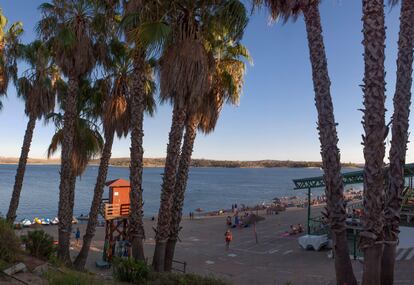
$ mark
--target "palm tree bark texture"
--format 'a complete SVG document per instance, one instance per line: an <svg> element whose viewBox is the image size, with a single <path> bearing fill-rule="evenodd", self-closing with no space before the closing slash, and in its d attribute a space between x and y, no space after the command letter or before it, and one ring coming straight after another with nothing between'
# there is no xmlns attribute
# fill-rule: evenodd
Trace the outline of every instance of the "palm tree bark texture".
<svg viewBox="0 0 414 285"><path fill-rule="evenodd" d="M87 227L85 233L83 237L83 242L82 247L79 253L74 262L74 267L78 270L84 270L92 240L95 234L98 218L99 211L101 206L105 183L107 176L109 161L111 157L111 154L114 137L114 130L105 130L105 143L100 161L97 179L95 186L93 199L91 205Z"/></svg>
<svg viewBox="0 0 414 285"><path fill-rule="evenodd" d="M176 179L177 167L185 124L186 112L184 107L179 108L179 104L175 104L173 110L172 123L169 138L169 142L167 146L167 154L161 190L161 201L159 210L157 226L155 238L156 240L156 244L153 259L153 269L159 272L163 272L164 270L166 247L170 232L171 212L173 199L173 195Z"/></svg>
<svg viewBox="0 0 414 285"><path fill-rule="evenodd" d="M333 236L336 274L337 284L346 284L350 285L357 284L353 271L348 248L345 223L346 213L344 205L343 190L343 184L341 172L340 152L337 146L338 141L332 101L330 91L330 81L328 70L319 12L318 3L314 3L305 7L303 11L306 25L311 64L315 95L315 103L318 114L318 128L324 174L324 180L326 187L328 218Z"/></svg>
<svg viewBox="0 0 414 285"><path fill-rule="evenodd" d="M58 212L59 225L58 228L58 240L59 244L58 249L58 255L60 259L66 263L70 264L70 255L69 251L70 243L70 238L72 226L72 217L71 200L72 192L71 194L72 174L72 158L73 142L75 127L76 113L78 86L78 78L70 78L68 84L68 93L65 99L65 103L64 124L63 128L64 132L61 154L61 169L60 173L61 177L59 191L60 189Z"/></svg>
<svg viewBox="0 0 414 285"><path fill-rule="evenodd" d="M385 205L384 244L384 248L382 257L381 282L382 285L391 285L394 281L394 272L396 249L398 241L400 214L402 199L401 195L404 187L404 169L408 137L409 119L411 99L412 74L414 39L414 0L403 0L401 4L400 27L398 46L397 73L396 87L395 94L393 99L394 111L392 122L392 139L390 151L389 184L386 193Z"/></svg>
<svg viewBox="0 0 414 285"><path fill-rule="evenodd" d="M29 119L25 133L22 147L19 162L16 173L15 182L13 189L12 197L10 203L7 215L7 220L11 225L15 221L17 209L19 204L20 195L22 188L26 166L29 152L36 123L36 117L30 114Z"/></svg>
<svg viewBox="0 0 414 285"><path fill-rule="evenodd" d="M189 169L195 140L197 132L198 121L195 116L191 116L187 122L179 164L176 181L171 212L170 235L167 243L165 261L165 271L171 271L174 257L175 247L177 242L180 229L180 224L182 217L185 190L187 185Z"/></svg>
<svg viewBox="0 0 414 285"><path fill-rule="evenodd" d="M145 238L145 234L143 224L142 171L143 171L143 135L144 137L143 129L144 111L145 83L146 78L144 69L145 65L145 61L143 55L137 54L134 59L134 72L132 80L131 95L131 143L130 154L131 158L130 163L130 181L131 185L130 198L130 236L132 247L132 254L135 259L140 260L145 260L143 245L143 241Z"/></svg>
<svg viewBox="0 0 414 285"><path fill-rule="evenodd" d="M360 234L360 247L364 252L364 260L362 284L366 285L371 284L375 285L380 284L381 261L383 244L383 221L384 185L384 164L385 146L384 141L387 134L387 129L385 123L385 72L384 68L385 54L385 39L384 6L383 0L363 0L363 37L365 70L363 82L364 102L363 126L365 133L363 139L365 164L364 169L364 206L363 223L364 229Z"/></svg>

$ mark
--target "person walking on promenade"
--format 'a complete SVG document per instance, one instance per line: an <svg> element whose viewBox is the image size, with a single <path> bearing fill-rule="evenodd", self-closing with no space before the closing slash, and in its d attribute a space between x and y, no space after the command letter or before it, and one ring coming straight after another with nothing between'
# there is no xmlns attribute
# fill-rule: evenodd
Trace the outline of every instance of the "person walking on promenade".
<svg viewBox="0 0 414 285"><path fill-rule="evenodd" d="M230 243L232 240L232 234L230 230L228 229L225 233L225 239L226 247L226 251L229 250Z"/></svg>

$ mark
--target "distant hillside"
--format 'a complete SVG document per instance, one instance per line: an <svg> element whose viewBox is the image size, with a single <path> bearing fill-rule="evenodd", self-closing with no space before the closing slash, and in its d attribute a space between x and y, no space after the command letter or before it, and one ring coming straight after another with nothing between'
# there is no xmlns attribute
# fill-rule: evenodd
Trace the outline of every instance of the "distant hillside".
<svg viewBox="0 0 414 285"><path fill-rule="evenodd" d="M217 160L201 159L193 159L191 163L191 167L213 167L236 168L260 168L283 167L297 168L310 167L321 167L322 163L320 162L296 161L291 161L287 160L283 161L277 160L242 161ZM165 162L165 158L144 158L144 167L164 167ZM36 159L28 158L28 164L60 164L60 159ZM130 158L113 158L109 161L112 166L123 167L129 167ZM0 164L18 164L18 158L17 158L0 157ZM343 167L361 167L361 165L353 163L344 163ZM98 165L99 163L99 159L95 159L89 164Z"/></svg>
<svg viewBox="0 0 414 285"><path fill-rule="evenodd" d="M237 168L260 168L283 167L299 168L302 167L321 167L323 163L319 162L293 161L268 160L252 161L236 161L220 160L198 159L194 159L190 162L192 167L214 167ZM165 162L165 158L144 158L144 167L164 167ZM129 158L114 158L110 160L110 164L114 166L125 167L129 167ZM359 167L360 165L352 163L347 163L342 165L345 167ZM90 163L98 164L100 160L95 160Z"/></svg>
<svg viewBox="0 0 414 285"><path fill-rule="evenodd" d="M28 159L27 163L30 164L60 164L60 159L46 159L32 158L28 158ZM0 164L17 164L19 160L19 158L9 157L0 157Z"/></svg>

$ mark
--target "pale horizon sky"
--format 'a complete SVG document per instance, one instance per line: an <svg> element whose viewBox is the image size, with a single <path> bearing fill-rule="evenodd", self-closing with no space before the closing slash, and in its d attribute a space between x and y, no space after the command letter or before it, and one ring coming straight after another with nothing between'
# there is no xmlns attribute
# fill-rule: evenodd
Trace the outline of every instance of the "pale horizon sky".
<svg viewBox="0 0 414 285"><path fill-rule="evenodd" d="M207 136L199 134L196 140L193 157L226 160L260 160L264 159L320 161L320 150L316 126L317 116L314 104L314 96L306 35L303 17L294 22L269 24L268 14L263 10L252 15L243 40L253 57L254 65L249 66L245 80L244 93L238 107L225 106L215 131ZM363 78L362 16L361 0L324 0L320 8L331 83L331 92L333 99L338 130L342 162L364 163L361 142L362 127L361 123L362 91L360 87ZM14 87L11 83L7 98L2 99L4 107L0 114L1 148L0 157L18 157L27 123L23 101L17 98ZM144 157L164 157L171 123L171 108L167 105L159 106L154 118L145 118L144 127ZM400 10L398 6L392 9L386 6L387 43L386 41L387 107L386 122L389 122L392 111L392 98L394 94ZM25 30L22 42L27 43L37 37L33 29L40 16L37 7L44 1L36 0L0 0L0 5L10 23L19 20L23 22ZM34 134L31 150L29 156L33 158L45 158L47 148L54 131L53 123L47 126L38 121ZM115 141L112 153L114 157L129 157L129 138L128 138ZM412 143L408 143L407 162L414 162L414 150ZM384 160L388 161L388 150ZM387 139L391 141L391 131Z"/></svg>

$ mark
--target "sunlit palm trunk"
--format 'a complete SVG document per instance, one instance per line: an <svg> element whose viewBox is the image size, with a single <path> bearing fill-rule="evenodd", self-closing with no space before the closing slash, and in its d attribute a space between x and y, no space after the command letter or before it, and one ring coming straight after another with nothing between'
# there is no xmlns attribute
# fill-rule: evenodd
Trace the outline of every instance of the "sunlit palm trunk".
<svg viewBox="0 0 414 285"><path fill-rule="evenodd" d="M100 161L97 179L95 186L93 198L89 214L89 217L87 226L86 231L83 237L83 242L81 250L76 258L74 263L74 267L78 270L84 270L85 265L87 260L90 247L93 237L94 237L98 220L99 211L101 206L102 198L104 191L105 182L107 178L108 167L111 156L111 152L113 143L114 135L114 130L105 131L105 143Z"/></svg>
<svg viewBox="0 0 414 285"><path fill-rule="evenodd" d="M176 105L174 105L171 128L169 136L169 142L167 148L167 154L161 191L161 200L158 217L156 233L156 244L153 259L153 269L160 272L164 271L166 247L167 241L169 237L169 233L171 217L171 211L174 189L176 180L177 166L185 123L186 111L180 108Z"/></svg>
<svg viewBox="0 0 414 285"><path fill-rule="evenodd" d="M7 215L8 222L13 223L15 220L20 198L26 166L29 152L36 123L36 117L31 115L30 114L29 119L25 133L20 157L19 162L16 173L14 186L12 195Z"/></svg>
<svg viewBox="0 0 414 285"><path fill-rule="evenodd" d="M182 217L183 206L186 187L187 185L190 163L197 131L198 122L196 118L190 118L187 123L179 164L173 198L173 203L171 211L170 235L167 243L165 261L165 271L171 271L174 255L176 243L178 239L178 235L180 230L180 224Z"/></svg>
<svg viewBox="0 0 414 285"><path fill-rule="evenodd" d="M73 142L75 127L78 84L78 78L70 78L68 85L68 93L65 99L65 107L63 133L64 133L63 138L61 156L60 184L59 189L60 190L59 199L58 215L59 221L58 240L59 244L58 249L58 255L60 259L69 264L71 262L69 249L70 245L70 238L72 226L72 217L73 209L71 206L71 197L74 195L71 193L72 171L71 159L73 147Z"/></svg>
<svg viewBox="0 0 414 285"><path fill-rule="evenodd" d="M319 138L321 146L321 152L324 174L324 180L326 187L327 205L329 221L333 237L335 261L335 265L337 284L357 284L353 271L348 248L345 223L346 215L343 196L343 185L341 171L340 152L337 146L338 140L334 115L332 100L330 92L330 82L320 20L318 5L317 3L311 5L304 11L307 33L315 95L315 102L318 114L318 122Z"/></svg>
<svg viewBox="0 0 414 285"><path fill-rule="evenodd" d="M383 163L385 152L385 147L384 140L386 135L385 116L385 72L384 68L385 52L385 34L384 11L384 0L363 0L363 36L365 69L363 90L364 94L364 107L363 124L365 135L363 138L365 165L364 170L364 208L363 223L364 229L361 233L360 246L364 253L364 270L362 284L380 284L383 231L384 176Z"/></svg>
<svg viewBox="0 0 414 285"><path fill-rule="evenodd" d="M409 119L411 99L412 74L414 39L414 0L403 0L401 6L399 39L398 46L397 75L395 95L393 100L394 104L394 110L392 128L392 139L390 151L389 184L386 194L384 236L385 242L382 258L381 281L381 285L391 285L394 281L394 271L396 247L398 240L400 217L400 212L402 199L401 194L404 187L404 168L408 137Z"/></svg>
<svg viewBox="0 0 414 285"><path fill-rule="evenodd" d="M143 128L144 113L145 79L144 64L145 66L144 57L139 55L134 58L134 72L132 80L131 95L131 128L130 169L130 182L131 186L130 199L131 206L130 207L130 235L132 246L132 254L135 259L140 260L145 260L143 245L143 241L145 238L145 234L143 224L142 174L143 170L143 135L144 137Z"/></svg>

